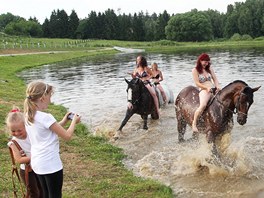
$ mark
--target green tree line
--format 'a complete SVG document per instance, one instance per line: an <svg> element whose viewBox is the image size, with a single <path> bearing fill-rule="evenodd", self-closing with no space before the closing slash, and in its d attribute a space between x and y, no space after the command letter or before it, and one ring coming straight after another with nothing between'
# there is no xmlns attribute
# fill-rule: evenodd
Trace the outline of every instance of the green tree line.
<svg viewBox="0 0 264 198"><path fill-rule="evenodd" d="M208 41L218 39L228 39L233 36L249 39L264 36L264 0L247 0L244 2L238 2L228 5L226 13L221 13L216 10L209 9L206 11L198 11L197 8L185 13L169 15L166 10L162 13L158 14L155 13L151 14L142 12L131 14L117 14L111 9L98 13L91 11L86 18L80 20L74 9L69 16L64 10L54 10L51 14L50 19L46 18L42 25L36 18L31 18L27 20L21 17L10 14L12 13L0 14L0 31L10 35L22 35L34 37L55 38L90 39L125 40L126 41L155 41L162 40L185 41Z"/></svg>

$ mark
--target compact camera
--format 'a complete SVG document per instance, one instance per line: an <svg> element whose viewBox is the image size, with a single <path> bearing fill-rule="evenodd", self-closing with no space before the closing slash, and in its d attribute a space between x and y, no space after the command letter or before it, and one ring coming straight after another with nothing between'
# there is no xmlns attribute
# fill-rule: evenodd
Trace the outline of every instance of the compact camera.
<svg viewBox="0 0 264 198"><path fill-rule="evenodd" d="M67 117L68 120L72 120L74 115L74 113L70 113Z"/></svg>

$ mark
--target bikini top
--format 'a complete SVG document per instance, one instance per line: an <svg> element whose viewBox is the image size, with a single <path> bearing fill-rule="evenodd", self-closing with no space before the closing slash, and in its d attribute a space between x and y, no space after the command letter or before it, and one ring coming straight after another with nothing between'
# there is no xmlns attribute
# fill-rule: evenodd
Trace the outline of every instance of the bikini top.
<svg viewBox="0 0 264 198"><path fill-rule="evenodd" d="M139 72L136 73L136 77L141 78L147 77L148 75L149 74L145 71L144 70L142 74L137 73Z"/></svg>
<svg viewBox="0 0 264 198"><path fill-rule="evenodd" d="M198 76L200 84L201 83L203 83L207 81L211 81L212 77L211 79L211 74L208 73L208 77L204 76L203 74L199 74Z"/></svg>
<svg viewBox="0 0 264 198"><path fill-rule="evenodd" d="M151 78L153 79L159 79L160 75L158 74L154 77Z"/></svg>

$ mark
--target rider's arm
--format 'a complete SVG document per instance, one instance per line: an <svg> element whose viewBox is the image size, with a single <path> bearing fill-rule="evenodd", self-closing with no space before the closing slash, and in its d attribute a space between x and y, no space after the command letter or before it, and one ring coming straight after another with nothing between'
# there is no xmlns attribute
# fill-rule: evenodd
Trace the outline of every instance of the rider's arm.
<svg viewBox="0 0 264 198"><path fill-rule="evenodd" d="M218 80L212 67L211 66L210 70L214 84L217 89L220 90L221 88L219 84Z"/></svg>
<svg viewBox="0 0 264 198"><path fill-rule="evenodd" d="M145 80L150 80L151 79L153 75L152 70L148 67L146 67L145 71L147 72L148 76L143 79Z"/></svg>
<svg viewBox="0 0 264 198"><path fill-rule="evenodd" d="M133 72L134 73L127 73L130 74L132 78L136 78L137 68L135 68Z"/></svg>
<svg viewBox="0 0 264 198"><path fill-rule="evenodd" d="M159 81L159 82L163 81L163 75L161 71L159 69L159 76L160 74Z"/></svg>

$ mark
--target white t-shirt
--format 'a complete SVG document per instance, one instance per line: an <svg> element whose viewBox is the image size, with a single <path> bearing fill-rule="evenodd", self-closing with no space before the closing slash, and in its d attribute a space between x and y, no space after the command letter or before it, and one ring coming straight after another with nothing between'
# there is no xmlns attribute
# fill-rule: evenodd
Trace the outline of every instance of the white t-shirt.
<svg viewBox="0 0 264 198"><path fill-rule="evenodd" d="M12 137L12 140L15 140L20 146L24 152L25 152L26 156L30 157L31 155L31 145L28 134L26 138L27 139L19 139L15 137ZM25 170L25 166L24 164L20 164L20 168L23 170ZM11 140L9 143L8 141L8 145L10 148L11 144L14 144Z"/></svg>
<svg viewBox="0 0 264 198"><path fill-rule="evenodd" d="M37 111L34 119L34 123L30 125L26 124L26 129L28 133L31 144L31 166L35 173L40 174L48 174L56 172L63 168L59 153L59 140L57 134L51 131L49 127L56 122L56 119L50 114L41 111Z"/></svg>

